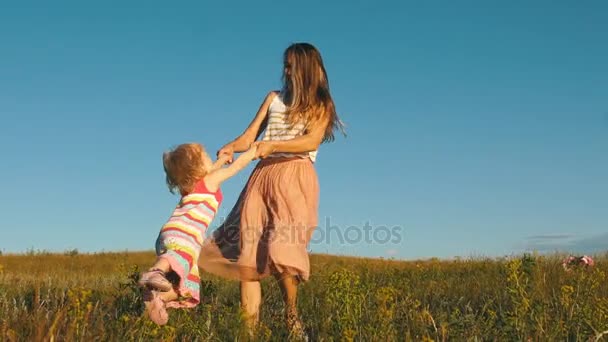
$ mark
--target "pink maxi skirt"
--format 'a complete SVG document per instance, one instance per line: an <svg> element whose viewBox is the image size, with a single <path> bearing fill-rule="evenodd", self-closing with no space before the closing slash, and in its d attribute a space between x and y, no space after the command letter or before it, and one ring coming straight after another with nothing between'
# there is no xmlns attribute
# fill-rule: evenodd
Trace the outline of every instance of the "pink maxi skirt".
<svg viewBox="0 0 608 342"><path fill-rule="evenodd" d="M316 172L310 158L267 158L258 163L251 175L237 202L224 222L203 245L199 259L199 265L203 270L226 278L244 281L256 281L272 274L290 274L298 277L303 281L309 280L310 266L307 246L317 225L318 217L319 186Z"/></svg>

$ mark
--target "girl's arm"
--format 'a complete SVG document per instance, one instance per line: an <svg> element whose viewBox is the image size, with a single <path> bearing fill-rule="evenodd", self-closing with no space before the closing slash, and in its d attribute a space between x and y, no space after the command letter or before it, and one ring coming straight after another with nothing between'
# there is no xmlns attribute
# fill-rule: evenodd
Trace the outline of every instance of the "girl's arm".
<svg viewBox="0 0 608 342"><path fill-rule="evenodd" d="M217 170L221 168L229 162L230 158L228 155L224 154L223 154L218 157L218 158L213 164L210 171L208 172L212 172Z"/></svg>
<svg viewBox="0 0 608 342"><path fill-rule="evenodd" d="M250 123L247 128L239 137L225 145L218 152L218 156L225 153L231 155L235 152L245 152L249 147L259 136L263 130L263 124L266 120L269 106L272 101L277 94L277 92L271 91L266 97L264 101L261 105L254 119Z"/></svg>
<svg viewBox="0 0 608 342"><path fill-rule="evenodd" d="M257 144L252 144L250 148L239 156L234 162L227 167L218 169L206 175L204 179L207 186L210 191L216 191L223 182L236 174L247 166L255 157L257 148Z"/></svg>
<svg viewBox="0 0 608 342"><path fill-rule="evenodd" d="M273 153L278 153L282 152L289 153L302 153L317 150L323 139L327 125L330 121L326 119L318 122L311 127L309 129L307 133L289 140L281 141L264 141L257 143L257 147L256 158L264 158Z"/></svg>

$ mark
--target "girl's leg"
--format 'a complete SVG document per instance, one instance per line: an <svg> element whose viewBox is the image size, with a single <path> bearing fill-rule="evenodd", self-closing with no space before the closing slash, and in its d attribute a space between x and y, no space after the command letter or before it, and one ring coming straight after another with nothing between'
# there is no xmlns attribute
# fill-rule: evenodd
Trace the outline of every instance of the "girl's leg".
<svg viewBox="0 0 608 342"><path fill-rule="evenodd" d="M171 281L167 280L166 275L171 269L169 262L166 259L158 257L156 262L148 271L143 273L139 279L138 284L143 287L149 287L163 291L169 291L172 287Z"/></svg>
<svg viewBox="0 0 608 342"><path fill-rule="evenodd" d="M160 298L166 303L168 302L177 300L179 297L176 291L172 288L171 290L159 293Z"/></svg>
<svg viewBox="0 0 608 342"><path fill-rule="evenodd" d="M149 270L157 269L162 271L166 273L168 273L171 269L169 262L164 258L162 258L158 257L155 263Z"/></svg>
<svg viewBox="0 0 608 342"><path fill-rule="evenodd" d="M246 321L249 327L250 328L254 328L258 321L259 317L259 310L261 302L261 286L259 281L242 281L240 284L241 307L244 312L246 316Z"/></svg>

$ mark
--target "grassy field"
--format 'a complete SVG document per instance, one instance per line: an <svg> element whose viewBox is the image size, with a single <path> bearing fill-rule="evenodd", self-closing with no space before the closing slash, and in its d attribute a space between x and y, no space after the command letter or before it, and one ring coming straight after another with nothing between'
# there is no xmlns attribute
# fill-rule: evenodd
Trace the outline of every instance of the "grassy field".
<svg viewBox="0 0 608 342"><path fill-rule="evenodd" d="M608 285L605 278L608 265L607 255L597 256L594 268L563 271L560 256L524 256L500 259L396 261L312 255L313 274L311 281L301 286L299 308L312 340L327 341L349 340L388 341L575 341L602 340L602 332L608 330ZM201 291L205 302L196 309L170 311L170 323L160 328L144 317L139 289L135 285L139 271L149 266L154 259L152 252L87 254L71 251L64 254L31 253L0 256L0 341L151 341L217 341L246 339L239 319L238 284L205 275ZM287 332L283 324L282 303L279 290L273 280L263 282L264 300L257 340L286 340Z"/></svg>

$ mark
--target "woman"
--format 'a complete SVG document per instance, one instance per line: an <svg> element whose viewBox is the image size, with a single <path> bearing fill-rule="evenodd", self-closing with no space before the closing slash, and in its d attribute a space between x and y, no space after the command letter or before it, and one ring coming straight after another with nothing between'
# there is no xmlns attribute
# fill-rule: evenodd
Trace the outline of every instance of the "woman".
<svg viewBox="0 0 608 342"><path fill-rule="evenodd" d="M262 159L255 168L237 202L224 223L203 246L199 262L202 269L224 277L235 278L241 281L241 304L251 326L257 323L261 298L260 279L272 274L279 283L286 306L286 321L291 334L305 336L297 314L296 304L298 283L309 280L310 270L307 246L317 225L319 188L316 172L313 165L320 143L334 140L334 129L343 129L330 94L327 75L319 52L312 44L298 43L288 47L284 54L283 89L279 92L270 92L266 97L257 114L244 133L218 151L218 157L226 155L231 159L234 153L246 151L265 130L263 139L255 143L257 147L256 157Z"/></svg>

